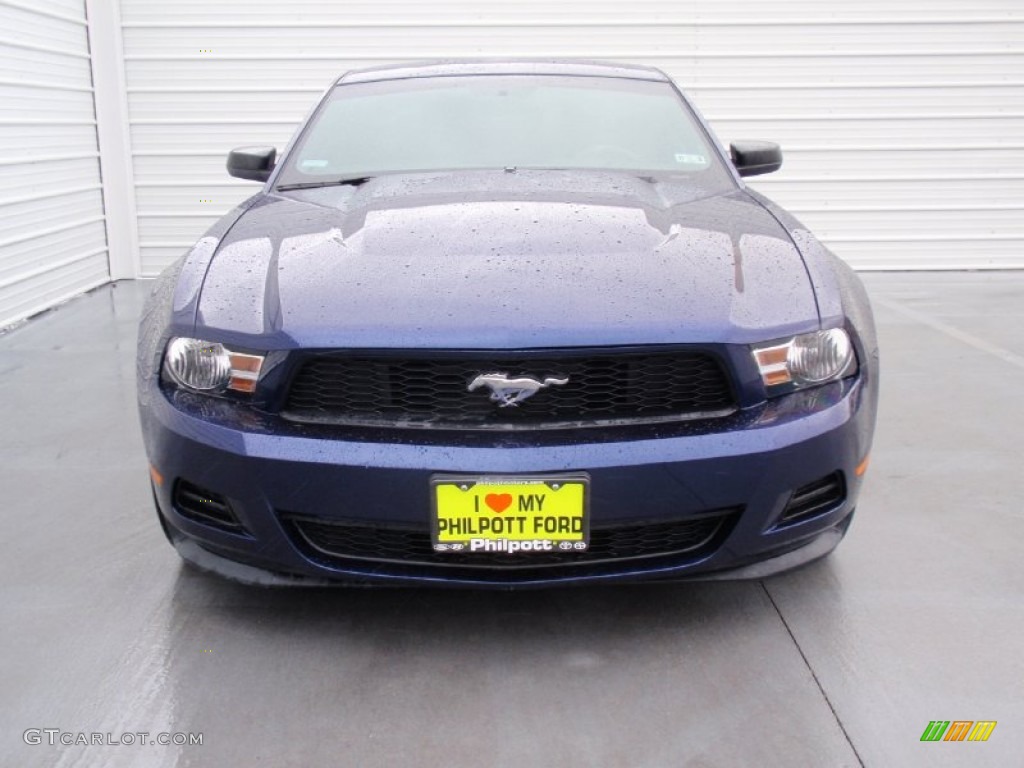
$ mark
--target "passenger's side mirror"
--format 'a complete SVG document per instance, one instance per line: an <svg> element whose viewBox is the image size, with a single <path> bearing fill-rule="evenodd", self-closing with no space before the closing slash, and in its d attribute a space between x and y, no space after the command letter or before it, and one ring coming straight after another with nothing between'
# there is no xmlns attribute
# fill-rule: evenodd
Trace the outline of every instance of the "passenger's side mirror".
<svg viewBox="0 0 1024 768"><path fill-rule="evenodd" d="M780 146L776 143L764 141L745 140L731 143L730 148L732 162L741 176L751 176L770 173L778 170L782 164L782 154Z"/></svg>
<svg viewBox="0 0 1024 768"><path fill-rule="evenodd" d="M241 147L233 150L229 153L227 161L227 170L231 176L243 179L264 182L268 179L275 165L276 159L276 147Z"/></svg>

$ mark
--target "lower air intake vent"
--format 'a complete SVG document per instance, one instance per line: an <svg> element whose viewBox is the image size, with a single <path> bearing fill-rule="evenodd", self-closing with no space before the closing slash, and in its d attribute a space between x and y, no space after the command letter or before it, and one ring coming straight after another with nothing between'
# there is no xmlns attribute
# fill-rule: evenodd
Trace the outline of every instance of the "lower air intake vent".
<svg viewBox="0 0 1024 768"><path fill-rule="evenodd" d="M345 521L328 521L285 515L284 520L300 547L314 558L324 558L341 563L365 561L450 568L457 567L508 569L582 566L605 562L686 555L696 556L706 554L713 550L729 531L739 510L725 509L703 515L674 521L592 528L589 550L584 552L565 552L513 554L497 553L437 553L432 550L430 533L423 529L400 527L385 527Z"/></svg>
<svg viewBox="0 0 1024 768"><path fill-rule="evenodd" d="M184 517L200 523L235 532L243 532L244 528L235 515L226 499L222 496L183 480L177 480L173 495L173 505L176 511Z"/></svg>
<svg viewBox="0 0 1024 768"><path fill-rule="evenodd" d="M844 478L842 472L836 471L816 481L799 488L792 495L780 518L780 523L789 523L828 511L837 507L845 500L846 494Z"/></svg>

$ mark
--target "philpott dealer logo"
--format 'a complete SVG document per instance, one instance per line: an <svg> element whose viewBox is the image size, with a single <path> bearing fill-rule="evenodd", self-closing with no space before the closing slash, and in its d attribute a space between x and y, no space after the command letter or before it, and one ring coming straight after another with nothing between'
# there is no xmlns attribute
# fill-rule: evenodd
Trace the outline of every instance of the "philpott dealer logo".
<svg viewBox="0 0 1024 768"><path fill-rule="evenodd" d="M920 741L988 741L998 721L930 721L921 737Z"/></svg>

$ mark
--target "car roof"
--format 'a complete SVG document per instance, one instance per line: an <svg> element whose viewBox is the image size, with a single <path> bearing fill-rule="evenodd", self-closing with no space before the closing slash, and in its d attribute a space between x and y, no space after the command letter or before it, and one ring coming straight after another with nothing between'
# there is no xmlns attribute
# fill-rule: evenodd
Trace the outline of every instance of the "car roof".
<svg viewBox="0 0 1024 768"><path fill-rule="evenodd" d="M550 75L627 78L654 81L668 81L668 77L657 68L599 61L555 59L462 59L440 60L385 65L350 71L340 77L336 84L345 84L397 79L452 76L483 75Z"/></svg>

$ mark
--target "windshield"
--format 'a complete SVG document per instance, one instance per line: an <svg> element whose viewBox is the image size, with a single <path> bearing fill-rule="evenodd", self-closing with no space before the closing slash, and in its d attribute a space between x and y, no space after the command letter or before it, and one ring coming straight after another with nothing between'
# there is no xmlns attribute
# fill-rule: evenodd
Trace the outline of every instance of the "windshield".
<svg viewBox="0 0 1024 768"><path fill-rule="evenodd" d="M729 177L690 110L669 83L606 77L477 75L473 76L413 78L336 86L300 139L278 180L280 186L399 172L504 168L601 169L704 176L702 183L729 183Z"/></svg>

